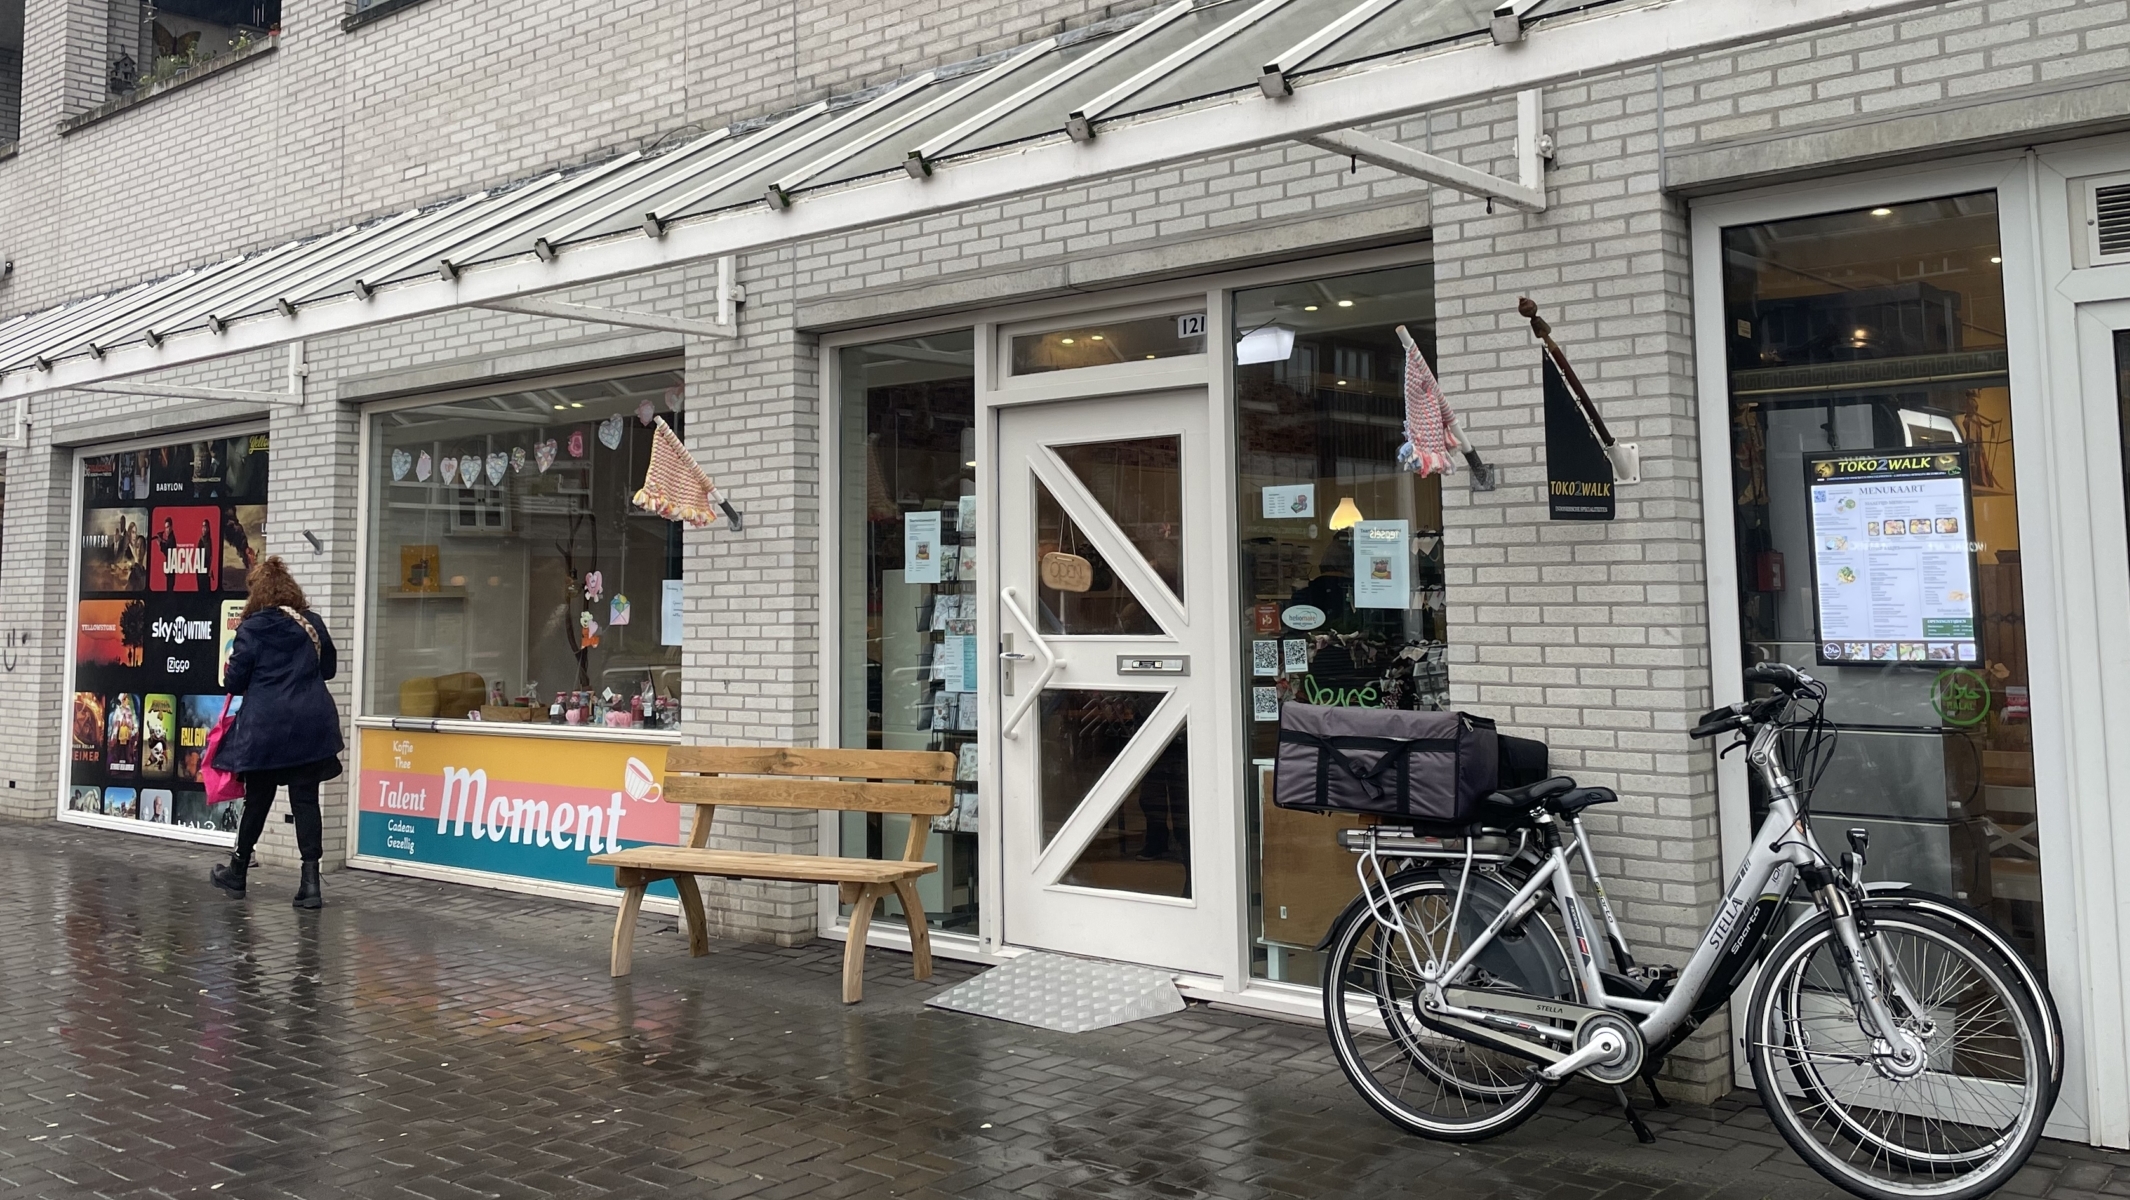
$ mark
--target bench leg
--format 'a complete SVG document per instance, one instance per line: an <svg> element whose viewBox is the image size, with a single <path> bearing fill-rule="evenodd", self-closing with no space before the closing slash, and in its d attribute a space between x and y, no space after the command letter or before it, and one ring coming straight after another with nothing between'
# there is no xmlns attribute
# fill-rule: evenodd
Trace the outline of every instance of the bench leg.
<svg viewBox="0 0 2130 1200"><path fill-rule="evenodd" d="M618 978L630 975L635 926L647 885L636 883L625 888L623 901L618 912L612 942L610 968L610 976Z"/></svg>
<svg viewBox="0 0 2130 1200"><path fill-rule="evenodd" d="M846 1004L858 1003L862 998L864 959L870 922L878 900L890 890L882 885L866 885L859 894L854 904L849 926L843 970L843 999Z"/></svg>
<svg viewBox="0 0 2130 1200"><path fill-rule="evenodd" d="M709 953L706 918L698 882L694 876L685 874L675 875L673 881L678 892L689 941L690 955L698 957Z"/></svg>
<svg viewBox="0 0 2130 1200"><path fill-rule="evenodd" d="M914 880L900 880L893 885L900 901L909 930L913 963L913 978L918 980L931 978L933 965L929 944L928 922Z"/></svg>

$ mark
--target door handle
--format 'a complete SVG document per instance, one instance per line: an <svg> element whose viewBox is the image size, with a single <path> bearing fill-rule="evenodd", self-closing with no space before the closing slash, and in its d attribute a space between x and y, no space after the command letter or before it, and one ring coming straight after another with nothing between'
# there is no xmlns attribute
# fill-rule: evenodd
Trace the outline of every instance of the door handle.
<svg viewBox="0 0 2130 1200"><path fill-rule="evenodd" d="M1042 669L1033 683L1020 698L1002 723L1001 735L1008 738L1017 738L1016 727L1040 695L1042 690L1061 668L1061 664L1021 605L1014 587L1006 587L1001 590L1002 607L1027 636L1044 661ZM1012 662L1023 660L1030 656L1022 653L1009 651L1001 654L1002 659Z"/></svg>

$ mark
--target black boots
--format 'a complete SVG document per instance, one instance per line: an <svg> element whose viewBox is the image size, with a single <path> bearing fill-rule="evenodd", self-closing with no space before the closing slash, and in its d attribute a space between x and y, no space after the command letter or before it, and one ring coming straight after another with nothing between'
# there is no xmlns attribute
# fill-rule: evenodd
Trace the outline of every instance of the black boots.
<svg viewBox="0 0 2130 1200"><path fill-rule="evenodd" d="M249 854L236 853L227 865L217 865L211 868L210 877L212 884L239 899L246 895L248 870L251 865ZM293 906L300 909L315 910L323 906L319 867L316 861L302 862L299 888L292 901Z"/></svg>
<svg viewBox="0 0 2130 1200"><path fill-rule="evenodd" d="M240 899L246 894L249 853L240 851L232 855L230 862L226 865L217 865L211 868L210 878L213 885Z"/></svg>
<svg viewBox="0 0 2130 1200"><path fill-rule="evenodd" d="M292 901L293 907L312 910L321 908L323 903L319 872L319 864L315 861L304 861L301 866L301 876L298 890Z"/></svg>

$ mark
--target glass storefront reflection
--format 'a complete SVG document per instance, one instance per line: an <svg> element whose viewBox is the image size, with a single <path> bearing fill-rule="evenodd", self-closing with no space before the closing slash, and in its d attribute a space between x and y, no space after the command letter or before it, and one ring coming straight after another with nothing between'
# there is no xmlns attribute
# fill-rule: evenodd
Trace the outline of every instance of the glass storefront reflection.
<svg viewBox="0 0 2130 1200"><path fill-rule="evenodd" d="M1237 410L1243 740L1248 761L1253 975L1280 981L1315 983L1319 973L1313 946L1356 890L1352 857L1335 844L1335 833L1351 819L1279 810L1270 803L1270 763L1276 751L1278 705L1284 701L1400 708L1443 708L1448 690L1441 550L1441 483L1399 468L1404 353L1394 330L1403 323L1432 362L1435 349L1432 266L1419 265L1242 291L1235 294L1235 390Z"/></svg>
<svg viewBox="0 0 2130 1200"><path fill-rule="evenodd" d="M1822 780L1812 811L1821 841L1839 847L1847 827L1871 831L1871 879L1908 881L1989 911L2035 961L2040 961L2042 920L2020 547L1996 196L1981 193L1726 229L1723 244L1740 609L1747 660L1786 660L1830 681L1829 715L1841 726L1838 756Z"/></svg>

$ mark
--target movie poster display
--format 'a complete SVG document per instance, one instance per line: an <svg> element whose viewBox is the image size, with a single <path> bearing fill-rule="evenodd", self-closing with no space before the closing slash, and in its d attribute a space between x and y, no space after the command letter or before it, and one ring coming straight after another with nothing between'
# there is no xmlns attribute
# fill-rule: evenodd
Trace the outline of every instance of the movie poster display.
<svg viewBox="0 0 2130 1200"><path fill-rule="evenodd" d="M78 571L70 603L74 655L65 810L161 826L234 833L242 800L209 805L200 777L206 736L223 711L222 675L232 621L244 603L245 577L264 547L269 449L266 433L249 433L85 457L81 460Z"/></svg>

